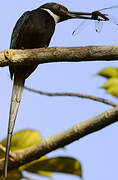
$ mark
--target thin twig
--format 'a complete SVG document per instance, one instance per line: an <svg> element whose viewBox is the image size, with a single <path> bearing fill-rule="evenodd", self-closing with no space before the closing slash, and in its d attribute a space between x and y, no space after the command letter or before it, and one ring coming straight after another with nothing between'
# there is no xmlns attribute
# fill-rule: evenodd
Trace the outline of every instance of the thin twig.
<svg viewBox="0 0 118 180"><path fill-rule="evenodd" d="M51 93L38 90L31 88L25 86L25 89L32 92L37 93L41 95L50 96L54 97L55 96L66 96L75 97L84 98L100 102L105 104L110 105L114 107L118 105L117 103L113 102L113 101L98 97L91 95L78 93L68 92L61 92Z"/></svg>

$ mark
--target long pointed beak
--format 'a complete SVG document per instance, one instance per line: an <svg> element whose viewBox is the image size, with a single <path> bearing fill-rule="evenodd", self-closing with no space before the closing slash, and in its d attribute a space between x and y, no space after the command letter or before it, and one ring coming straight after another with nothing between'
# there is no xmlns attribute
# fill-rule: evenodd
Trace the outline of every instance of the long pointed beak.
<svg viewBox="0 0 118 180"><path fill-rule="evenodd" d="M69 19L74 18L82 19L97 20L103 21L110 20L104 15L106 14L103 14L98 11L90 12L92 13L86 12L74 12L68 11L68 17Z"/></svg>
<svg viewBox="0 0 118 180"><path fill-rule="evenodd" d="M76 18L81 19L95 20L102 21L108 21L109 19L108 17L107 19L107 14L102 14L102 13L98 11L94 11L90 13L91 12L79 12L65 11L67 12L63 13L61 17L59 22L61 22L65 20Z"/></svg>
<svg viewBox="0 0 118 180"><path fill-rule="evenodd" d="M68 17L69 19L73 18L86 19L94 19L92 17L92 13L84 12L74 12L68 11Z"/></svg>

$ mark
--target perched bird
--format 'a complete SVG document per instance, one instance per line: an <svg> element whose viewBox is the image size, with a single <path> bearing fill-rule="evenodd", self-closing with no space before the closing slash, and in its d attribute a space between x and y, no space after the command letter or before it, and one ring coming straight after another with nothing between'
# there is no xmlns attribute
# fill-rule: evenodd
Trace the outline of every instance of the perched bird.
<svg viewBox="0 0 118 180"><path fill-rule="evenodd" d="M74 18L85 19L93 19L91 13L75 12L68 11L68 9L62 5L55 3L47 3L34 10L25 12L18 20L13 30L10 47L12 49L30 49L37 48L48 47L49 44L52 36L55 30L55 27L56 23L62 22L62 21ZM37 65L30 65L32 66L24 65L10 65L9 67L11 79L13 78L13 87L11 101L9 117L8 132L6 150L5 158L4 171L4 176L7 177L7 170L11 140L12 135L15 122L20 102L25 81L32 72L36 69Z"/></svg>

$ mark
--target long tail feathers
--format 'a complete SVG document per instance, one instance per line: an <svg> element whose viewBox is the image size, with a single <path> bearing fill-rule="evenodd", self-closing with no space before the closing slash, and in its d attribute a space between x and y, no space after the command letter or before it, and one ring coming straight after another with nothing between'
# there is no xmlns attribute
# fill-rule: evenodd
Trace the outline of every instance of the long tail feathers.
<svg viewBox="0 0 118 180"><path fill-rule="evenodd" d="M17 114L21 99L24 86L25 79L21 76L20 75L16 75L14 78L14 80L12 94L10 109L9 117L8 132L7 140L6 149L5 159L4 168L4 177L7 177L7 171L8 165L9 155L11 140L13 131L16 118Z"/></svg>

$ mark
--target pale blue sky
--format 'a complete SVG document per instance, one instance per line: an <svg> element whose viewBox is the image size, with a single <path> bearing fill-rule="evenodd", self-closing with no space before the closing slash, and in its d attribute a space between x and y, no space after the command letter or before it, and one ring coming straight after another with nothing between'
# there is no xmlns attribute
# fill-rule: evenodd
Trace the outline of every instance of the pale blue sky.
<svg viewBox="0 0 118 180"><path fill-rule="evenodd" d="M15 132L23 129L30 128L41 132L42 136L45 138L65 130L75 124L88 119L110 108L111 107L97 102L77 98L57 97L47 97L38 95L24 90L23 96L17 119L15 126ZM104 62L70 63L56 63L40 65L37 69L26 82L27 86L38 89L51 92L59 91L70 92L68 91L86 93L106 98L108 98L117 102L118 100L107 94L99 88L105 81L105 79L93 75L105 67L114 66L118 67L117 62ZM118 178L117 167L118 158L117 154L118 150L117 137L118 124L114 124L98 132L94 133L75 142L68 146L67 145L66 151L58 150L52 153L48 154L48 157L64 155L72 156L81 161L83 168L83 176L85 180L90 180L94 179L96 180L105 179L109 180ZM98 45L118 45L118 26L115 25L109 22L105 22L101 33L96 33L95 31L94 22L91 22L89 26L79 34L73 38L72 34L73 30L77 27L82 20L69 20L57 25L55 33L51 41L50 46L75 46ZM16 22L23 12L36 8L42 4L52 1L39 0L41 1L31 0L20 1L12 0L13 1L3 0L0 5L0 18L1 22L0 35L0 51L9 48L11 33ZM8 67L0 68L0 82L1 86L0 91L1 96L0 99L0 112L1 116L0 121L0 131L1 133L0 140L6 137L7 131L8 118L10 101L11 96L12 82L9 77ZM71 10L76 11L91 11L118 4L118 0L98 0L100 1L88 0L79 1L77 0L61 0L59 1L55 0L54 2L61 3L66 6ZM54 179L72 180L77 180L79 177L54 174ZM118 10L112 11L113 15L118 11Z"/></svg>

